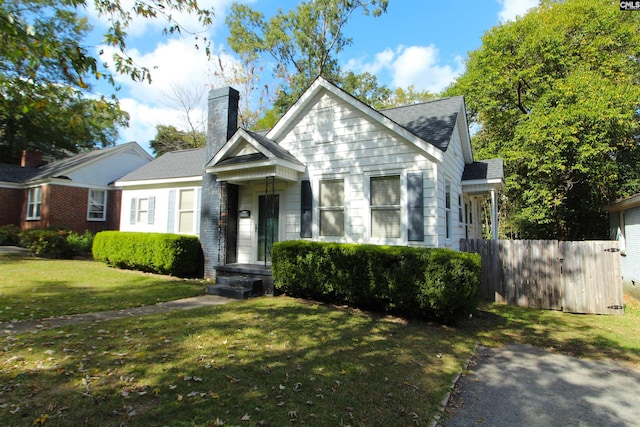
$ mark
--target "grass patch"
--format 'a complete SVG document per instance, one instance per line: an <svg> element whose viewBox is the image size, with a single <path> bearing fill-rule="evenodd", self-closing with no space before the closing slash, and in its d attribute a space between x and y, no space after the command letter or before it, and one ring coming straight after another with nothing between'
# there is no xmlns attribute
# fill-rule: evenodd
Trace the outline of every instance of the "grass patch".
<svg viewBox="0 0 640 427"><path fill-rule="evenodd" d="M61 315L120 309L145 305L202 294L204 289L203 283L195 280L184 280L176 278L110 268L99 262L84 260L58 260L10 255L1 255L0 260L0 270L2 274L2 283L0 283L0 321L34 319Z"/></svg>
<svg viewBox="0 0 640 427"><path fill-rule="evenodd" d="M564 313L556 311L531 309L495 304L484 304L479 313L480 319L476 322L468 322L464 325L467 332L475 335L478 341L489 346L497 346L512 342L527 344L581 358L598 359L612 359L624 362L640 369L640 302L625 294L625 316L588 315Z"/></svg>
<svg viewBox="0 0 640 427"><path fill-rule="evenodd" d="M4 392L0 399L0 425L30 425L46 418L47 425L83 425L87 419L91 425L112 426L136 426L285 425L295 422L316 425L414 425L427 423L456 373L462 368L474 345L473 337L460 335L450 328L419 323L407 324L392 318L380 318L367 314L281 297L259 299L169 314L75 326L4 339L5 353L0 356L0 379Z"/></svg>
<svg viewBox="0 0 640 427"><path fill-rule="evenodd" d="M45 425L50 426L86 425L97 426L279 426L293 424L350 426L428 425L455 376L463 369L477 342L496 347L513 341L585 358L618 360L640 368L640 306L636 300L626 298L625 316L578 315L484 303L475 315L454 328L421 322L414 322L285 297L263 298L185 311L85 324L0 337L0 425L21 426ZM22 283L24 289L33 289L35 271L47 280L77 284L61 286L58 298L69 292L82 295L83 277L114 274L114 282L121 281L118 299L130 306L141 286L132 285L138 281L157 281L161 285L145 287L146 298L156 303L160 287L198 289L199 284L170 278L108 268L99 263L15 258L0 258L3 275L12 270L0 289ZM36 299L41 310L60 316L84 301L58 306L55 298L38 300L32 296L25 305ZM108 301L99 288L88 293L100 301Z"/></svg>

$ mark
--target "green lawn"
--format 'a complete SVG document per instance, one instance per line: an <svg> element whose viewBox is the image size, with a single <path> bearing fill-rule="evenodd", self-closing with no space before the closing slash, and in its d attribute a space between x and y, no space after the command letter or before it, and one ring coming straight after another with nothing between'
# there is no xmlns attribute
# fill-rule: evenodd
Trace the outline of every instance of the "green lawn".
<svg viewBox="0 0 640 427"><path fill-rule="evenodd" d="M200 281L188 280L110 268L99 262L83 260L55 260L33 257L0 255L0 322L46 317L59 315L118 309L153 304L158 302L198 295L204 293L204 284Z"/></svg>
<svg viewBox="0 0 640 427"><path fill-rule="evenodd" d="M130 426L280 426L294 423L321 426L392 426L428 425L452 381L463 368L477 343L494 346L507 342L520 342L590 358L607 357L640 366L640 306L629 299L625 316L584 316L490 304L456 328L383 316L284 297L267 297L198 309L96 323L90 323L0 338L0 425L15 426L49 425ZM162 278L111 269L125 281L133 277L148 277L162 282ZM51 261L50 267L58 273L62 261ZM96 266L92 263L79 263L74 270L84 266ZM98 301L103 293L95 291Z"/></svg>

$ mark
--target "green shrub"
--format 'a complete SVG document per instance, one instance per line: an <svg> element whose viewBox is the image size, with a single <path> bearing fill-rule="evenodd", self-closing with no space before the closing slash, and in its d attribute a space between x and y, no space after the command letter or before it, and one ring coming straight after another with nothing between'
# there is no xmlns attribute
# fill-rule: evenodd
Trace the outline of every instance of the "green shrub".
<svg viewBox="0 0 640 427"><path fill-rule="evenodd" d="M36 255L53 258L71 258L73 255L73 250L67 241L67 237L70 231L69 230L54 228L46 229L34 229L22 230L19 234L20 240L19 245L30 250Z"/></svg>
<svg viewBox="0 0 640 427"><path fill-rule="evenodd" d="M276 290L293 296L340 304L348 304L365 309L385 311L409 317L432 319L445 323L453 323L474 311L477 305L480 282L480 257L476 254L468 254L446 249L435 249L388 246L324 243L304 241L290 241L274 244L272 268Z"/></svg>
<svg viewBox="0 0 640 427"><path fill-rule="evenodd" d="M79 234L72 231L68 234L67 238L67 242L69 245L74 256L82 256L91 255L94 236L91 232L87 230L83 234Z"/></svg>
<svg viewBox="0 0 640 427"><path fill-rule="evenodd" d="M96 233L93 243L92 251L95 259L103 261L109 265L121 268L185 277L192 277L198 275L201 253L198 237L192 236L157 233L108 231Z"/></svg>
<svg viewBox="0 0 640 427"><path fill-rule="evenodd" d="M0 228L0 246L15 246L19 244L20 240L19 234L20 232L20 228L12 224L8 225L2 226Z"/></svg>

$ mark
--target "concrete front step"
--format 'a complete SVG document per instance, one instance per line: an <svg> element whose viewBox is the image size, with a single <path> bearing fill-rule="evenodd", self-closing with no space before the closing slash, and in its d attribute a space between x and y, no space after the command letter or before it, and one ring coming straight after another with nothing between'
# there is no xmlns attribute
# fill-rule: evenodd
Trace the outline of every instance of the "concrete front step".
<svg viewBox="0 0 640 427"><path fill-rule="evenodd" d="M262 280L253 278L254 277L239 275L219 275L216 279L216 284L207 286L206 289L206 294L222 296L227 298L240 299L246 299L252 296L259 296L263 294L263 289Z"/></svg>

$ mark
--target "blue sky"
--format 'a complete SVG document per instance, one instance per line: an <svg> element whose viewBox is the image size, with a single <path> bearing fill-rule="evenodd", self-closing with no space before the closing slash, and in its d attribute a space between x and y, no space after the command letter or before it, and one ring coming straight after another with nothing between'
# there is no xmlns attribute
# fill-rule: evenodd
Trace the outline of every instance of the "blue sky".
<svg viewBox="0 0 640 427"><path fill-rule="evenodd" d="M379 82L392 88L414 86L421 90L425 89L438 93L464 71L464 61L468 52L480 48L482 35L493 26L521 15L538 4L538 0L439 0L390 0L387 13L377 18L355 15L344 29L346 35L353 38L353 44L339 55L341 67L358 72L367 71L376 75ZM203 52L195 49L192 37L167 37L160 34L164 24L141 19L135 20L129 32L130 53L137 62L152 69L152 84L131 82L125 75L117 79L122 88L117 94L123 109L131 113L130 127L120 130L120 142L136 141L147 150L157 124L173 125L184 129L185 117L169 99L176 88L203 96L191 116L197 120L204 120L207 89L225 85L216 76L218 59L228 67L238 61L226 42L228 34L224 21L233 0L199 0L201 6L215 8L214 24L208 29L208 37L212 43L215 59L208 62ZM262 12L269 18L279 7L285 10L294 8L298 1L290 0L248 0L243 2ZM102 19L90 12L91 20L97 33L105 29ZM192 17L183 17L179 20L192 28L198 28ZM95 90L107 95L112 92L108 86L98 85ZM270 76L271 70L267 64L264 69L265 79ZM120 0L124 4L133 0Z"/></svg>

